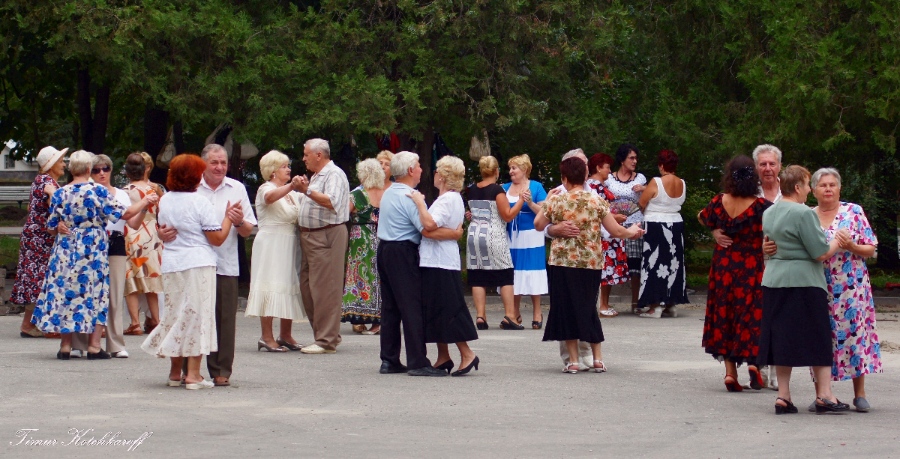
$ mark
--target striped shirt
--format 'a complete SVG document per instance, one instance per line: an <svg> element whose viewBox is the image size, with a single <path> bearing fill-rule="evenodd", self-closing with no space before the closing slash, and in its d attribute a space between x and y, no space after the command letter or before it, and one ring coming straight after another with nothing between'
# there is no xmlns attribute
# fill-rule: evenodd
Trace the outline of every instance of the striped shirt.
<svg viewBox="0 0 900 459"><path fill-rule="evenodd" d="M299 212L298 223L300 227L312 229L321 228L326 226L344 223L349 220L349 184L345 173L330 160L323 168L310 179L309 189L316 192L322 193L328 196L332 205L333 209L329 209L320 205L311 199L301 199L299 205Z"/></svg>

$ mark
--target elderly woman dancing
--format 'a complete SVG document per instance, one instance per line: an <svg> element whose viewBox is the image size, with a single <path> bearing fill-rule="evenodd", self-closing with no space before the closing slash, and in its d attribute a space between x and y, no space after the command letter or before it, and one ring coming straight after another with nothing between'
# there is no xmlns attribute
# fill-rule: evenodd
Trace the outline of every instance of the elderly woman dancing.
<svg viewBox="0 0 900 459"><path fill-rule="evenodd" d="M834 397L829 376L833 358L829 311L826 290L827 286L821 262L830 258L839 248L839 240L848 237L846 230L839 230L839 234L829 244L821 229L816 213L804 205L810 190L808 169L794 165L783 169L780 183L783 199L766 210L763 216L763 229L765 236L778 244L778 251L768 262L763 277L763 302L758 361L758 365L774 365L778 380L778 397L775 403L775 414L798 413L791 399L790 382L792 367L812 366L815 377L816 398L815 407L817 413L846 411L849 407Z"/></svg>
<svg viewBox="0 0 900 459"><path fill-rule="evenodd" d="M763 240L762 225L763 213L772 203L757 195L759 177L752 158L739 154L725 166L722 182L723 193L716 196L698 215L699 222L713 231L719 230L733 241L727 246L715 244L709 273L708 292L702 342L705 352L725 365L724 383L728 392L739 392L744 389L737 381L737 366L746 362L750 376L750 387L758 391L763 388L761 373L756 365L762 309L762 292L761 285L764 268L764 261L761 249Z"/></svg>
<svg viewBox="0 0 900 459"><path fill-rule="evenodd" d="M463 184L465 169L461 159L446 155L437 162L434 179L440 194L430 208L426 208L423 194L413 191L410 196L415 201L423 228L423 238L419 247L426 342L437 343L438 355L434 367L451 373L454 364L449 354L448 343L455 343L460 353L460 363L457 371L452 372L451 376L461 376L478 369L479 359L466 343L479 338L464 298L460 273L461 267L458 240L462 235L462 225L465 215L465 207L459 192Z"/></svg>
<svg viewBox="0 0 900 459"><path fill-rule="evenodd" d="M604 372L608 369L602 360L601 343L604 339L602 328L595 306L596 296L599 290L603 263L602 244L600 238L601 224L614 238L635 239L641 237L643 231L638 224L625 228L618 224L610 213L608 204L583 187L587 170L582 158L572 157L560 163L560 171L567 193L549 196L535 220L535 227L542 232L547 225L567 221L575 222L581 232L576 238L555 238L552 242L548 269L551 305L543 341L565 341L569 357L578 355L578 341L589 342L593 356L593 371ZM576 373L580 370L577 361L572 361L562 370L567 373Z"/></svg>
<svg viewBox="0 0 900 459"><path fill-rule="evenodd" d="M180 154L170 161L167 183L169 191L160 201L159 223L177 229L178 238L165 244L162 264L165 313L162 323L153 330L141 346L145 352L162 358L169 357L171 362L167 385L174 388L182 384L190 390L214 387L214 383L203 378L199 372L202 356L218 350L215 321L216 273L217 257L211 246L221 246L231 230L232 218L241 219L240 201L227 205L224 220L218 221L215 217L215 211L210 201L195 192L207 165L200 157L192 154ZM181 373L186 360L186 375Z"/></svg>
<svg viewBox="0 0 900 459"><path fill-rule="evenodd" d="M354 332L372 335L380 333L381 297L376 262L378 239L376 234L381 200L383 195L386 176L384 166L385 161L389 172L390 161L367 159L357 164L357 175L361 185L351 192L349 201L351 229L350 231L342 303L342 322L351 322ZM372 324L372 328L368 331L365 324Z"/></svg>
<svg viewBox="0 0 900 459"><path fill-rule="evenodd" d="M298 216L300 194L291 188L291 164L288 156L274 149L260 159L260 172L269 180L259 187L256 197L256 208L259 229L253 244L251 271L251 283L245 317L260 317L262 335L257 344L257 351L280 352L302 349L292 335L292 322L305 318L299 285L297 281L299 274L300 254L298 244L298 229L296 223ZM276 340L273 333L273 322L275 318L280 319L280 337Z"/></svg>
<svg viewBox="0 0 900 459"><path fill-rule="evenodd" d="M94 160L93 153L80 150L71 155L69 166L73 179L70 183L54 192L47 227L52 234L58 234L32 320L42 331L61 333L62 338L57 358L68 361L71 355L73 333L89 333L88 360L111 358L100 346L101 335L106 324L109 305L109 267L107 254L109 242L105 228L107 221L118 221L127 209L104 186L89 181Z"/></svg>
<svg viewBox="0 0 900 459"><path fill-rule="evenodd" d="M58 150L50 145L42 149L37 156L39 171L32 185L27 217L20 240L19 257L16 272L16 277L9 300L12 304L20 306L18 312L25 312L20 327L20 336L24 338L43 337L43 333L31 323L32 314L44 280L55 237L46 230L47 219L49 214L51 197L59 187L58 181L66 171L64 157L68 149Z"/></svg>

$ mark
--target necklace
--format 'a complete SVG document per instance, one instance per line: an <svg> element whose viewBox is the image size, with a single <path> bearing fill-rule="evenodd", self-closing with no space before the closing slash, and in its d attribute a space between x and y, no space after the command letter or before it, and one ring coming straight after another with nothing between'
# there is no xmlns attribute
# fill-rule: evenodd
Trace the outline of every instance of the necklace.
<svg viewBox="0 0 900 459"><path fill-rule="evenodd" d="M616 171L613 176L617 179L616 180L622 183L627 183L633 180L636 175L636 173L634 172L630 172L628 178L629 176L628 180L624 180L620 179L618 174L619 172L620 171Z"/></svg>

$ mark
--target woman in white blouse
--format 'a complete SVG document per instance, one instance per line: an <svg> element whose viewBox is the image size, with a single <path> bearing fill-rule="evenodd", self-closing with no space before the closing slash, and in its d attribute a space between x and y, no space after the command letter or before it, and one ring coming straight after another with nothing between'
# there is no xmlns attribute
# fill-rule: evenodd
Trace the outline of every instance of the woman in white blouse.
<svg viewBox="0 0 900 459"><path fill-rule="evenodd" d="M176 228L178 237L165 245L163 253L162 277L166 311L163 322L152 331L142 345L144 351L162 358L169 357L171 364L167 385L175 388L184 383L186 389L198 389L214 387L213 382L204 379L199 373L202 356L218 350L215 319L216 254L211 247L223 244L231 229L233 219L241 219L240 202L229 203L223 221L216 221L214 209L210 201L195 192L207 165L198 155L181 154L171 160L166 186L170 190L159 202L158 223ZM182 368L187 359L187 372L182 376Z"/></svg>
<svg viewBox="0 0 900 459"><path fill-rule="evenodd" d="M245 317L260 317L262 335L257 344L258 351L283 352L290 350L300 350L301 346L292 336L292 322L304 319L298 274L300 262L297 221L299 210L299 193L292 190L290 182L291 164L288 156L276 150L272 150L260 159L260 172L269 180L259 187L256 197L256 207L259 231L254 240L252 253L250 289ZM276 339L273 333L274 318L280 319L280 337Z"/></svg>
<svg viewBox="0 0 900 459"><path fill-rule="evenodd" d="M451 372L454 364L450 357L448 343L455 343L460 353L461 360L457 370L451 376L461 376L478 369L479 359L466 343L479 338L464 298L460 273L461 267L458 240L463 235L462 226L465 214L465 207L458 191L462 189L465 171L462 159L446 155L437 162L434 183L440 194L429 209L425 206L424 195L414 191L410 196L416 203L423 227L421 243L419 247L420 265L422 278L423 314L426 343L437 343L438 355L433 367Z"/></svg>

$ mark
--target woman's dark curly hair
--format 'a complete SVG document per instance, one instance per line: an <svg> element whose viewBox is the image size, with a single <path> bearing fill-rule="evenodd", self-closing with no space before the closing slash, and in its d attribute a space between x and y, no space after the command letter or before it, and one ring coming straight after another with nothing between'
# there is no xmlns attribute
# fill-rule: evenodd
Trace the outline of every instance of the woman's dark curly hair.
<svg viewBox="0 0 900 459"><path fill-rule="evenodd" d="M126 159L124 167L125 174L129 180L136 181L143 180L146 167L143 157L140 153L131 153Z"/></svg>
<svg viewBox="0 0 900 459"><path fill-rule="evenodd" d="M724 193L737 197L750 197L758 195L759 178L754 161L749 157L745 155L740 155L735 157L726 164L722 181L722 188Z"/></svg>
<svg viewBox="0 0 900 459"><path fill-rule="evenodd" d="M560 169L561 177L566 179L570 185L583 185L586 178L587 167L585 163L581 158L576 157L572 157L565 160L560 163Z"/></svg>
<svg viewBox="0 0 900 459"><path fill-rule="evenodd" d="M203 174L207 167L206 163L198 155L187 153L176 155L170 162L166 186L171 191L194 192L199 184Z"/></svg>
<svg viewBox="0 0 900 459"><path fill-rule="evenodd" d="M615 157L617 165L621 165L632 151L639 155L640 154L637 148L633 145L628 143L624 143L619 146L616 151Z"/></svg>

